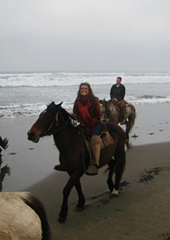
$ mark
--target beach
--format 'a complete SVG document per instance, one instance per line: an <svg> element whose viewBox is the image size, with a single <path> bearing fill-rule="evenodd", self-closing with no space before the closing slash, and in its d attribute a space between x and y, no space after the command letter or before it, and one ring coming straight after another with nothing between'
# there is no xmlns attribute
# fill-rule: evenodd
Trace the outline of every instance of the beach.
<svg viewBox="0 0 170 240"><path fill-rule="evenodd" d="M80 239L84 240L103 239L111 240L136 239L145 239L149 240L156 239L168 239L170 235L170 226L169 228L170 216L169 214L170 206L169 202L170 198L170 114L169 112L170 104L162 104L136 105L137 115L135 125L130 136L130 148L126 150L126 167L121 181L121 185L118 198L111 198L106 182L107 178L106 167L101 168L98 175L92 177L84 175L81 180L86 200L85 209L81 212L74 211L77 203L77 194L74 188L69 196L69 209L67 221L63 224L58 223L58 214L60 210L62 199L62 191L68 179L66 172L56 172L53 168L58 162L58 151L54 145L52 137L45 137L37 144L27 141L27 132L36 120L38 116L33 116L8 119L1 119L1 136L9 138L9 146L7 150L3 152L2 162L2 167L8 164L11 170L11 175L5 177L2 183L2 191L30 191L41 200L45 207L53 236L54 240L73 240Z"/></svg>

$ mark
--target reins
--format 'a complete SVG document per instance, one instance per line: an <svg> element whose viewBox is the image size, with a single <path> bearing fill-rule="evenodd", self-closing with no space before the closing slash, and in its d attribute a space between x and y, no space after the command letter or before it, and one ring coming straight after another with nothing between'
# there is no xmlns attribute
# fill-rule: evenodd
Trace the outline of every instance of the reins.
<svg viewBox="0 0 170 240"><path fill-rule="evenodd" d="M45 134L49 131L50 131L55 121L55 120L50 124L49 128L43 133Z"/></svg>
<svg viewBox="0 0 170 240"><path fill-rule="evenodd" d="M55 133L57 133L62 130L66 127L70 119L70 116L65 123L64 126L63 126L56 131ZM54 122L55 120L57 124L56 124L58 127L58 123L55 119Z"/></svg>
<svg viewBox="0 0 170 240"><path fill-rule="evenodd" d="M58 116L59 112L57 112L56 117L52 122L48 128L44 133L45 134L50 131L54 123L56 122L57 127L58 125ZM56 131L55 133L57 133L66 127L70 119L70 116L65 123L64 126L63 126L57 130Z"/></svg>

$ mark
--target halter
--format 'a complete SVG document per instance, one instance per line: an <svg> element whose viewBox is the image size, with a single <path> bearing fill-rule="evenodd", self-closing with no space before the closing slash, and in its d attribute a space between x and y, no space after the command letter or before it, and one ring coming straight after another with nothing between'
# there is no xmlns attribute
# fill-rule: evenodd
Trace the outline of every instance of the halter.
<svg viewBox="0 0 170 240"><path fill-rule="evenodd" d="M52 122L48 128L44 133L45 134L50 131L54 123L56 122L57 127L59 124L59 119L58 121L59 117L59 110L56 114L56 116L54 120ZM63 126L56 131L55 133L57 133L66 127L70 119L70 116L65 123L64 126Z"/></svg>
<svg viewBox="0 0 170 240"><path fill-rule="evenodd" d="M56 120L52 121L52 122L48 128L44 133L45 134L49 131L50 131L55 121Z"/></svg>
<svg viewBox="0 0 170 240"><path fill-rule="evenodd" d="M55 133L57 133L62 130L66 127L70 119L70 118L69 116L67 120L64 125L65 126L63 126L56 131ZM56 121L56 124L58 127L59 123L59 119L58 121L59 117L59 112L57 112L56 117L52 124Z"/></svg>

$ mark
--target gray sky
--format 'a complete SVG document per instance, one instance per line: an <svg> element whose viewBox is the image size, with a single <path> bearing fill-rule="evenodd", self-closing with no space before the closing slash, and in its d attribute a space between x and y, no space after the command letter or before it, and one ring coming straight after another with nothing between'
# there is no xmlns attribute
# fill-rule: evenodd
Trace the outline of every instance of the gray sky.
<svg viewBox="0 0 170 240"><path fill-rule="evenodd" d="M170 71L170 0L0 0L0 71L90 71Z"/></svg>

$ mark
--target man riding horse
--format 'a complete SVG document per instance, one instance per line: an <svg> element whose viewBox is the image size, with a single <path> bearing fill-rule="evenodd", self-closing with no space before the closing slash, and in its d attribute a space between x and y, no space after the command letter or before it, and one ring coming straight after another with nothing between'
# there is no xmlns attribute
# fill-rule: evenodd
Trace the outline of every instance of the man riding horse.
<svg viewBox="0 0 170 240"><path fill-rule="evenodd" d="M122 117L122 119L121 124L127 123L126 122L127 116L125 106L126 103L124 99L125 94L126 90L124 85L122 83L121 85L122 79L121 77L117 77L116 82L116 84L115 84L111 87L110 94L111 101L118 107L118 111L119 110Z"/></svg>

